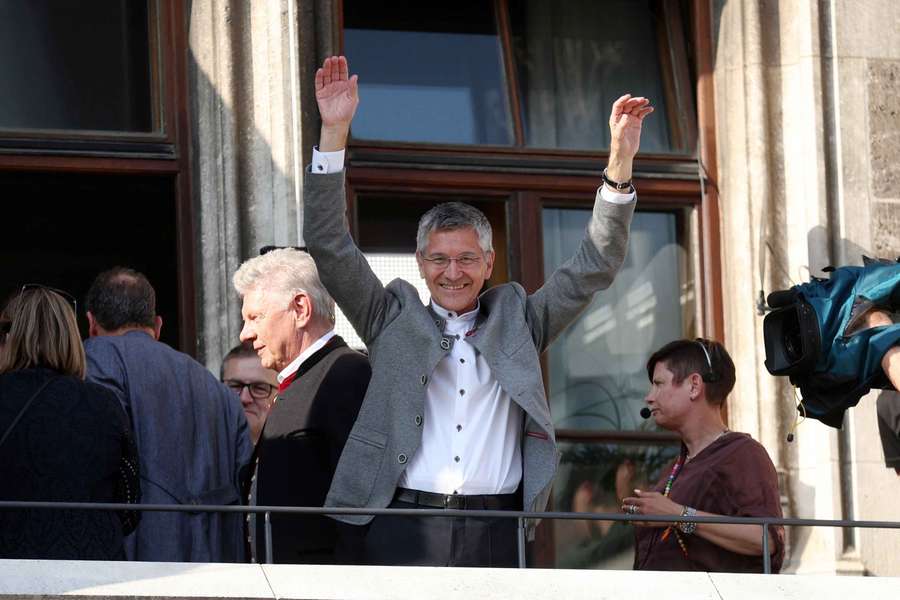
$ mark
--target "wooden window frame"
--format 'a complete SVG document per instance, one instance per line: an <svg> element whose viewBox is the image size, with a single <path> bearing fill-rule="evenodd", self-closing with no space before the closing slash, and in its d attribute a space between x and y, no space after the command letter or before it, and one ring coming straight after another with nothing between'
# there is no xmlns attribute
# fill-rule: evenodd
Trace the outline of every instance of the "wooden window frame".
<svg viewBox="0 0 900 600"><path fill-rule="evenodd" d="M188 109L188 39L186 5L185 0L149 0L159 34L158 43L151 42L153 69L160 79L151 78L155 86L157 82L160 132L149 134L125 132L45 131L0 131L0 172L28 171L66 173L168 175L173 177L176 216L178 304L180 326L179 343L181 350L194 356L197 351L197 327L194 249L194 215L190 171L190 121Z"/></svg>
<svg viewBox="0 0 900 600"><path fill-rule="evenodd" d="M374 191L384 193L399 190L429 194L452 193L482 196L493 194L507 196L507 231L510 279L518 281L531 293L544 282L541 209L546 206L590 207L596 190L599 167L607 162L609 153L525 147L508 20L507 0L495 0L516 142L516 146L458 145L350 140L348 151L348 214L352 231L356 232L356 193ZM695 211L700 254L695 259L696 300L699 314L698 332L711 339L724 341L724 314L721 293L720 215L718 202L712 45L712 10L709 0L690 0L691 29L695 75L693 83L685 62L678 59L687 53L682 37L672 34L682 27L678 0L658 0L663 17L658 24L665 90L669 112L696 104L696 120L689 117L694 111L668 115L674 141L686 142L682 147L697 147L696 154L640 154L635 161L635 187L640 190L641 210L688 208ZM626 432L559 429L556 439L566 442L623 442L674 443L679 438L671 432ZM540 526L534 548L535 566L553 566L555 553L552 527ZM339 44L343 47L343 3L338 0ZM542 359L546 387L546 360Z"/></svg>

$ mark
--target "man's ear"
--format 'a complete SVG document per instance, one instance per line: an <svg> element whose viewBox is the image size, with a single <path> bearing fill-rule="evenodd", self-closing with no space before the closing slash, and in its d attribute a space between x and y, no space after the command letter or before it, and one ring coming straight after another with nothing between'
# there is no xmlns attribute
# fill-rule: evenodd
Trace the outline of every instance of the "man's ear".
<svg viewBox="0 0 900 600"><path fill-rule="evenodd" d="M154 324L153 328L154 332L154 336L156 340L159 340L163 323L163 319L159 316L154 317Z"/></svg>
<svg viewBox="0 0 900 600"><path fill-rule="evenodd" d="M88 310L86 313L89 325L88 331L89 337L96 337L101 335L100 327L96 319L93 314Z"/></svg>
<svg viewBox="0 0 900 600"><path fill-rule="evenodd" d="M295 317L300 328L306 327L312 319L313 309L312 299L307 293L297 293L292 300L291 307L295 313Z"/></svg>
<svg viewBox="0 0 900 600"><path fill-rule="evenodd" d="M417 264L420 276L422 279L426 279L424 267L424 263L422 259L421 253L417 250L415 254Z"/></svg>
<svg viewBox="0 0 900 600"><path fill-rule="evenodd" d="M492 251L485 253L485 264L486 268L485 273L485 279L490 279L492 273L495 257L495 253L492 249Z"/></svg>

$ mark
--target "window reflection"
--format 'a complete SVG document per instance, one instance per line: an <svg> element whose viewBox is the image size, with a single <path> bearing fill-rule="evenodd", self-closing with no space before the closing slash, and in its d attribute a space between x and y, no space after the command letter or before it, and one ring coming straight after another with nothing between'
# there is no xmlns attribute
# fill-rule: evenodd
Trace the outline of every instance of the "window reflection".
<svg viewBox="0 0 900 600"><path fill-rule="evenodd" d="M150 23L149 3L145 1L95 0L88 2L61 2L49 0L29 0L25 2L0 1L0 79L5 85L4 93L0 94L0 129L18 130L25 129L80 130L149 132L154 130L153 92L151 88Z"/></svg>
<svg viewBox="0 0 900 600"><path fill-rule="evenodd" d="M360 72L360 94L362 101L353 125L353 136L357 139L464 144L510 145L514 142L500 46L492 3L479 0L463 1L442 5L438 11L430 3L412 2L373 3L360 0L345 0L344 5L344 48L353 72Z"/></svg>
<svg viewBox="0 0 900 600"><path fill-rule="evenodd" d="M609 148L608 108L616 98L627 92L652 98L657 112L645 122L641 143L642 152L665 152L690 150L673 146L666 117L665 79L660 63L656 7L659 3L651 0L565 0L510 0L510 16L526 145L535 147L604 150Z"/></svg>
<svg viewBox="0 0 900 600"><path fill-rule="evenodd" d="M548 351L550 401L556 427L561 429L630 431L650 426L638 415L648 388L645 363L652 352L673 339L689 335L693 328L694 302L686 250L678 231L679 215L673 212L637 212L632 222L627 258L612 287L600 293L577 322L567 329ZM543 212L544 270L549 273L575 252L591 214L587 209L544 208Z"/></svg>
<svg viewBox="0 0 900 600"><path fill-rule="evenodd" d="M619 513L622 498L630 494L634 488L646 489L652 487L677 455L679 444L641 444L561 443L562 459L554 484L554 508L560 511L603 513ZM631 569L633 562L633 527L626 522L600 521L558 520L553 522L556 553L556 566L562 568L578 568Z"/></svg>

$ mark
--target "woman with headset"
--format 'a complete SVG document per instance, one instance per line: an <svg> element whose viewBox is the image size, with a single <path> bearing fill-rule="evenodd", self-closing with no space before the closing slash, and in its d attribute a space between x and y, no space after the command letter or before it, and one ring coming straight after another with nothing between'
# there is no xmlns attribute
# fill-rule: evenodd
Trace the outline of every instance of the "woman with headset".
<svg viewBox="0 0 900 600"><path fill-rule="evenodd" d="M648 359L647 371L651 386L642 415L654 418L658 426L679 433L682 443L680 454L652 491L634 490L632 496L623 498L622 511L635 515L782 517L776 470L765 449L747 434L729 431L723 419L722 408L735 382L735 367L725 348L717 342L699 339L671 341ZM679 523L636 522L635 570L684 570L738 572L763 572L762 525L698 523L686 520ZM769 544L772 572L779 572L784 556L784 533L782 527L769 526Z"/></svg>

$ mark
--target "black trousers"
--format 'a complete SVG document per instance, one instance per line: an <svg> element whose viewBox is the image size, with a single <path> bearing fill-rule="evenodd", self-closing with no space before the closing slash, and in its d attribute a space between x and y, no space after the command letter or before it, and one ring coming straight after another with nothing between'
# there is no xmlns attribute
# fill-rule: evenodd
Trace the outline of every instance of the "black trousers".
<svg viewBox="0 0 900 600"><path fill-rule="evenodd" d="M517 520L510 518L428 517L402 516L376 516L368 526L363 547L362 564L374 565L447 566L470 567L518 567L517 538ZM393 508L422 509L427 508L414 504L394 500L388 507Z"/></svg>

